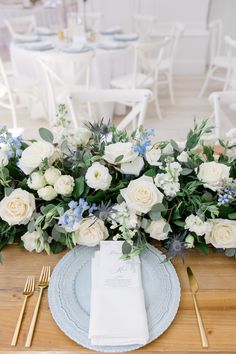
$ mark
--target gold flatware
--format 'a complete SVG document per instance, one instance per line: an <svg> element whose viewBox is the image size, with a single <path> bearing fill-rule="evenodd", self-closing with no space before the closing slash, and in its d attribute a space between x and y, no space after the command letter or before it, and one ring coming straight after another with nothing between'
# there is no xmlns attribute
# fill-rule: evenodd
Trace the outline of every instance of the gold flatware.
<svg viewBox="0 0 236 354"><path fill-rule="evenodd" d="M15 330L13 336L11 344L11 346L15 346L17 342L21 325L24 313L25 313L26 304L29 297L33 295L35 286L35 280L34 276L28 276L27 278L23 292L24 297L24 301L18 318Z"/></svg>
<svg viewBox="0 0 236 354"><path fill-rule="evenodd" d="M198 285L197 281L190 267L187 267L187 272L190 286L192 293L195 310L198 323L198 325L200 333L202 345L203 348L208 348L208 341L204 327L200 312L198 306L196 298L196 293L197 293L199 288Z"/></svg>
<svg viewBox="0 0 236 354"><path fill-rule="evenodd" d="M27 339L26 340L25 347L30 347L31 345L32 340L36 323L40 305L43 292L44 289L48 287L50 278L50 266L43 266L39 280L38 285L38 286L40 289L39 297L38 298L33 315L28 333Z"/></svg>

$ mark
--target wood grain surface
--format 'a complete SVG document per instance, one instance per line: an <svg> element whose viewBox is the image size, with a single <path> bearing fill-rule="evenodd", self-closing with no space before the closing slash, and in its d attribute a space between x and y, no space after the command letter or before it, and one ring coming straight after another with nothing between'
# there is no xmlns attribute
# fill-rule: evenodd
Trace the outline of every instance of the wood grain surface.
<svg viewBox="0 0 236 354"><path fill-rule="evenodd" d="M167 331L155 341L135 352L151 354L158 353L180 354L217 353L225 354L236 353L236 260L220 254L211 254L207 257L190 250L185 259L185 265L179 260L175 260L174 264L180 280L182 290L180 308L174 321ZM0 265L0 352L6 354L27 352L44 354L48 353L63 354L78 353L82 354L92 352L76 344L64 335L53 320L49 310L46 290L43 298L33 341L31 348L26 350L24 346L31 318L38 295L38 287L29 301L18 342L17 347L11 347L10 343L23 299L22 290L27 275L35 275L38 280L42 265L50 265L54 267L64 254L52 255L30 253L13 245L3 249L3 265ZM186 265L190 265L199 283L198 302L209 340L209 349L202 349L190 290L186 272Z"/></svg>

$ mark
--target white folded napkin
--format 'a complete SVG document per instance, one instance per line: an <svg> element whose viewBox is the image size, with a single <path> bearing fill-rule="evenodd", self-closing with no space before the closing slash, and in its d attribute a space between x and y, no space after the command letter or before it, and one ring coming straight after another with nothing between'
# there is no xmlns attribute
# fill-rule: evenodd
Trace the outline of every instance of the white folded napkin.
<svg viewBox="0 0 236 354"><path fill-rule="evenodd" d="M100 243L100 251L97 251L92 261L92 278L91 301L89 336L93 345L113 345L146 344L149 338L146 309L145 310L144 294L142 286L141 277L140 261L138 256L129 261L121 260L122 250L123 241L105 241Z"/></svg>

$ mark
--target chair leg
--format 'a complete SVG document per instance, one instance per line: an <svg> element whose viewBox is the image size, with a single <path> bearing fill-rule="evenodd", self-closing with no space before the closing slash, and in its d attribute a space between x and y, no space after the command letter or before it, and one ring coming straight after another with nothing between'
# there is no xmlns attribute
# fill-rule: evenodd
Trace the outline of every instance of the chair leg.
<svg viewBox="0 0 236 354"><path fill-rule="evenodd" d="M212 71L211 66L208 70L205 80L199 94L199 98L201 98L203 95L208 85L210 79L212 75Z"/></svg>
<svg viewBox="0 0 236 354"><path fill-rule="evenodd" d="M172 104L174 105L175 104L173 90L173 77L172 72L169 72L167 78L168 82L168 86L169 92L171 103Z"/></svg>

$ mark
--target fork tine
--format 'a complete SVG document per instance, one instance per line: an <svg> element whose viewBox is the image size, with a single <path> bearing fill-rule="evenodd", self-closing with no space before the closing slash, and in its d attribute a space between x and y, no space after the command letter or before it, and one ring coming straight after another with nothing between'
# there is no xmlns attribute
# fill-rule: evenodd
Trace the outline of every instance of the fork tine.
<svg viewBox="0 0 236 354"><path fill-rule="evenodd" d="M33 282L33 278L34 277L30 276L30 281L29 292L32 292L33 290L33 286L32 288Z"/></svg>
<svg viewBox="0 0 236 354"><path fill-rule="evenodd" d="M30 279L29 275L26 280L25 286L23 291L26 292L28 289Z"/></svg>
<svg viewBox="0 0 236 354"><path fill-rule="evenodd" d="M35 288L35 278L36 277L32 276L32 292L34 292Z"/></svg>
<svg viewBox="0 0 236 354"><path fill-rule="evenodd" d="M47 274L47 266L45 266L45 269L44 274L42 279L42 283L45 283Z"/></svg>
<svg viewBox="0 0 236 354"><path fill-rule="evenodd" d="M41 271L40 277L39 278L39 282L42 282L43 280L43 279L45 272L45 267L44 265Z"/></svg>
<svg viewBox="0 0 236 354"><path fill-rule="evenodd" d="M48 270L48 274L47 281L49 284L51 273L51 268L49 265Z"/></svg>
<svg viewBox="0 0 236 354"><path fill-rule="evenodd" d="M44 279L44 280L45 285L48 281L50 271L50 267L48 266L47 265Z"/></svg>

